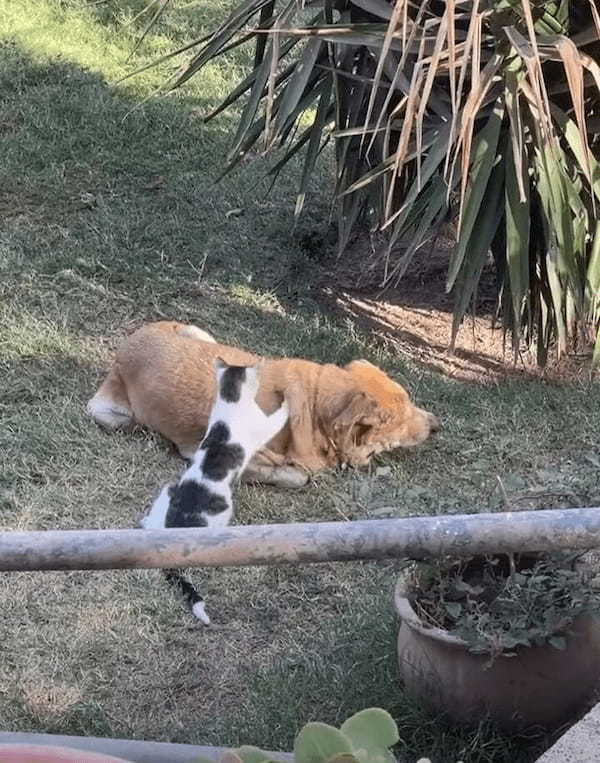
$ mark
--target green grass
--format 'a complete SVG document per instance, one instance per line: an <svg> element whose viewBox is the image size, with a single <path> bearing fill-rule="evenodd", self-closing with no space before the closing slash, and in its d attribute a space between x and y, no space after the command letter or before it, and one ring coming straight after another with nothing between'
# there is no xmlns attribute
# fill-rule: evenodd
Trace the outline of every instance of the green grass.
<svg viewBox="0 0 600 763"><path fill-rule="evenodd" d="M342 363L354 357L369 357L408 385L419 403L439 414L445 425L438 438L415 452L384 458L368 473L326 474L298 494L247 486L239 488L239 523L366 517L388 505L399 515L499 509L504 505L497 477L516 506L598 505L600 394L597 386L558 387L531 380L496 386L469 386L438 376L376 344L355 326L321 310L315 285L318 268L302 241L329 238L328 207L320 189L327 179L327 166L296 232L291 231L296 176L292 170L269 197L262 161L215 186L234 116L226 113L205 127L199 117L218 101L242 69L244 52L236 53L229 67L212 65L184 91L142 103L172 69L171 63L115 88L115 79L205 29L228 10L222 1L185 3L171 11L129 66L124 63L141 26L122 26L142 5L142 0L86 7L84 1L0 0L0 301L0 524L4 529L128 527L180 464L166 443L146 432L105 436L83 413L118 339L133 326L165 316L195 322L225 341L268 353L283 353ZM1 577L0 728L218 744L247 742L278 749L289 748L299 724L312 718L336 723L363 706L382 705L398 719L406 762L428 753L436 763L533 760L536 746L503 737L485 725L475 730L458 729L430 715L402 692L395 669L395 623L390 603L397 565L390 563L197 571L218 627L208 631L195 626L155 572L13 574Z"/></svg>

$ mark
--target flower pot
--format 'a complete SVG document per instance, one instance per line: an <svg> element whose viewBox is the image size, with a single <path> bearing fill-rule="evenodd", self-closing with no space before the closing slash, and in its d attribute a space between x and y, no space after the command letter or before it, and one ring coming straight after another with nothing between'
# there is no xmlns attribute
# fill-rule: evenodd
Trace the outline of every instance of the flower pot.
<svg viewBox="0 0 600 763"><path fill-rule="evenodd" d="M509 732L521 731L526 728L538 725L548 729L557 728L583 710L598 688L600 677L600 620L589 616L582 616L573 621L565 650L559 650L549 645L517 648L515 657L500 655L490 664L489 656L469 652L465 642L442 629L426 626L413 609L407 597L408 590L406 577L401 577L395 590L395 606L401 622L398 640L398 658L401 677L407 690L437 711L441 711L455 721L473 723L487 717Z"/></svg>
<svg viewBox="0 0 600 763"><path fill-rule="evenodd" d="M104 754L71 748L31 744L0 744L0 763L128 763L124 759Z"/></svg>

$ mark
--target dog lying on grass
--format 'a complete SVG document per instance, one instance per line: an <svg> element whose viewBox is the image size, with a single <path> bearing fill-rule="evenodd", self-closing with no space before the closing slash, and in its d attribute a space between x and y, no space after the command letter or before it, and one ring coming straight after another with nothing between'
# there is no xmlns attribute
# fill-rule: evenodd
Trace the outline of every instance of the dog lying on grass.
<svg viewBox="0 0 600 763"><path fill-rule="evenodd" d="M289 408L289 420L285 427L252 457L243 479L288 487L297 487L306 483L310 474L339 465L365 466L373 455L386 451L419 445L440 427L437 418L411 402L405 389L378 368L365 360L356 360L343 367L292 358L272 358L264 360L257 399L258 404L267 415L274 412L286 398ZM111 369L86 408L97 423L111 430L129 427L136 423L157 431L174 443L185 458L192 458L206 429L216 393L214 362L220 356L227 364L254 365L260 357L243 350L219 344L208 334L195 326L165 321L145 325L126 338L117 353Z"/></svg>

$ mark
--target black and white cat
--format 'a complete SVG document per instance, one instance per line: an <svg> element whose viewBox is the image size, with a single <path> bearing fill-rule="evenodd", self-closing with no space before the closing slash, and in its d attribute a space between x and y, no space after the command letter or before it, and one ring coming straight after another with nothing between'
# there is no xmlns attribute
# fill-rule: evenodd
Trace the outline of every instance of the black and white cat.
<svg viewBox="0 0 600 763"><path fill-rule="evenodd" d="M282 429L289 417L286 401L273 413L267 416L255 401L259 383L260 366L231 366L218 359L215 363L217 382L217 395L209 420L206 434L188 467L178 482L165 484L146 517L139 522L143 529L198 527L214 528L228 526L233 516L232 486L254 454ZM203 599L190 582L177 570L163 570L166 579L183 593L194 615L206 625L210 624Z"/></svg>

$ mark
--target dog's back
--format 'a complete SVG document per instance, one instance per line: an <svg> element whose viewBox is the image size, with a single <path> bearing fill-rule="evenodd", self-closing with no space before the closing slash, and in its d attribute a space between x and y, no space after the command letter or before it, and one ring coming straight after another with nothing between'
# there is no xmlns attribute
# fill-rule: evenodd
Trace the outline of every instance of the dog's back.
<svg viewBox="0 0 600 763"><path fill-rule="evenodd" d="M119 348L112 368L96 394L88 404L88 412L100 424L111 429L121 428L135 422L158 432L175 443L184 457L190 457L197 447L199 438L206 429L216 392L214 361L219 356L229 364L250 365L258 360L257 356L219 344L208 334L195 327L175 322L158 322L143 326L128 337Z"/></svg>

